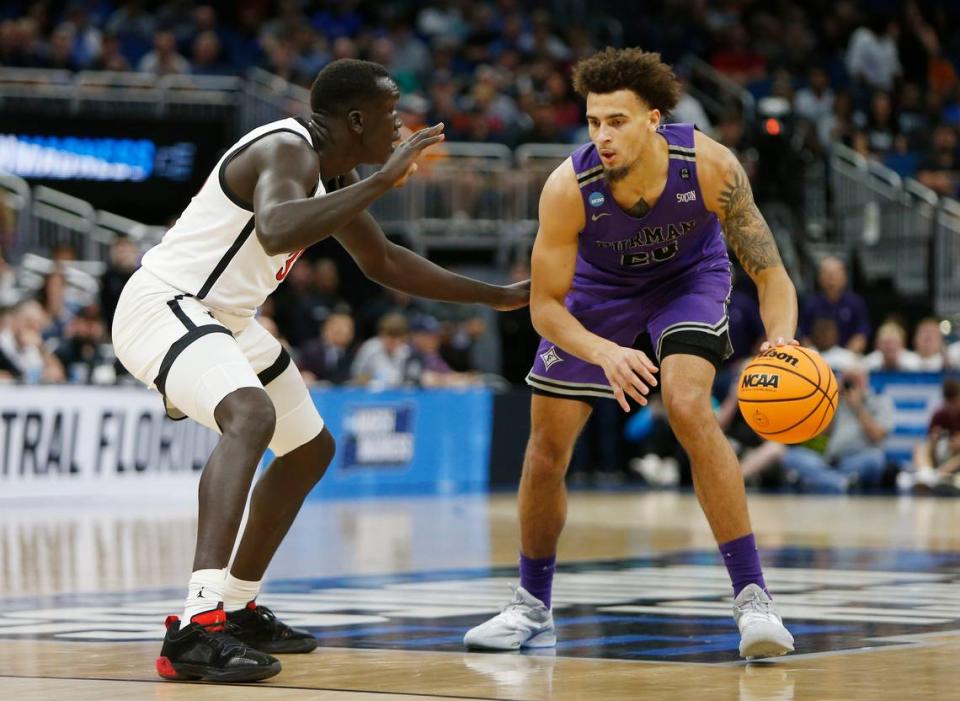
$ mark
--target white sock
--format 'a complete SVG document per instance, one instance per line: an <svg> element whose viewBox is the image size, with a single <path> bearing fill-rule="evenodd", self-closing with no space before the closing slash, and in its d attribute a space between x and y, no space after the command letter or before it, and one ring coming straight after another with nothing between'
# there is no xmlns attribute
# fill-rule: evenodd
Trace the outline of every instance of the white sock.
<svg viewBox="0 0 960 701"><path fill-rule="evenodd" d="M193 572L188 585L188 591L183 615L181 619L181 627L189 625L193 616L215 608L223 601L224 575L225 569L204 569Z"/></svg>
<svg viewBox="0 0 960 701"><path fill-rule="evenodd" d="M223 593L224 607L226 611L235 611L244 608L248 602L255 600L260 590L262 580L252 581L241 580L228 573L225 580Z"/></svg>

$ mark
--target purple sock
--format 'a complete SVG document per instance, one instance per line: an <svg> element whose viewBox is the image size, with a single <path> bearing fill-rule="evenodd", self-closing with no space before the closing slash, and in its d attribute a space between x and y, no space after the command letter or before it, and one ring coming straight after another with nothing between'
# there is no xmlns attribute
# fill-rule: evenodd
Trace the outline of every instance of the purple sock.
<svg viewBox="0 0 960 701"><path fill-rule="evenodd" d="M749 584L756 584L766 591L766 586L763 576L754 536L752 533L720 545L719 549L733 585L735 597Z"/></svg>
<svg viewBox="0 0 960 701"><path fill-rule="evenodd" d="M551 603L552 584L555 567L556 557L552 556L538 559L529 558L520 553L520 585L529 593L544 603L549 610Z"/></svg>

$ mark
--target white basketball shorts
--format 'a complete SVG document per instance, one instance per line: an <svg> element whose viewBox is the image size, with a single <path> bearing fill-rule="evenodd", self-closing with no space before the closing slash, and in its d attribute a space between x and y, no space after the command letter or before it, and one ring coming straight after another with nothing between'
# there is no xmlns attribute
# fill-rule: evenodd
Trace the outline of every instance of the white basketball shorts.
<svg viewBox="0 0 960 701"><path fill-rule="evenodd" d="M295 365L286 350L252 317L242 317L210 308L197 299L170 286L142 267L131 278L122 291L113 321L112 334L116 355L130 373L147 386L155 388L163 395L168 415L176 420L187 416L220 433L214 414L216 407L227 395L243 387L264 388L275 406L276 428L269 447L278 457L310 441L322 431L324 424Z"/></svg>

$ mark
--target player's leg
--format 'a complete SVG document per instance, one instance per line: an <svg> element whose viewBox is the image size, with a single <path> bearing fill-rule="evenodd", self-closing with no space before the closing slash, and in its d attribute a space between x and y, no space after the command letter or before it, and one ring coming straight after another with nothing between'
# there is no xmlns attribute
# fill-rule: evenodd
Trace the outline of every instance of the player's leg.
<svg viewBox="0 0 960 701"><path fill-rule="evenodd" d="M734 587L734 615L741 633L740 654L745 657L754 658L780 655L793 650L793 639L773 607L765 584L748 513L744 484L735 454L722 432L711 407L711 392L716 365L698 355L675 353L662 358L660 366L663 399L671 426L690 459L695 491L715 537Z"/></svg>
<svg viewBox="0 0 960 701"><path fill-rule="evenodd" d="M552 560L555 556L559 539L566 520L567 504L565 477L575 442L593 409L589 402L534 393L531 403L531 431L524 458L518 497L518 510L521 534L521 586L549 606L551 597L550 580L542 582L536 571L545 560ZM552 574L552 562L549 566Z"/></svg>
<svg viewBox="0 0 960 701"><path fill-rule="evenodd" d="M564 480L575 442L592 410L592 402L598 398L612 398L613 394L601 369L578 359L543 340L527 381L535 390L531 405L531 433L525 453L519 493L518 507L521 531L520 573L521 583L512 602L499 615L467 632L464 640L467 647L496 650L510 650L522 647L550 646L556 643L550 604L557 544L566 519L566 490ZM608 311L594 316L583 315L581 320L587 328L604 334L603 321L615 316ZM627 343L632 341L631 325L621 323L610 335L616 342Z"/></svg>
<svg viewBox="0 0 960 701"><path fill-rule="evenodd" d="M556 639L551 611L551 596L557 546L566 518L567 506L565 476L575 442L591 412L591 403L571 398L562 398L537 393L533 395L531 405L531 433L525 453L519 490L518 507L521 533L520 582L513 600L500 614L467 632L463 641L470 648L492 650L514 650L524 647L549 647L555 645Z"/></svg>
<svg viewBox="0 0 960 701"><path fill-rule="evenodd" d="M251 497L248 518L233 562L226 580L225 603L230 621L238 638L262 651L274 653L311 652L317 645L316 639L306 631L292 628L278 620L267 608L256 603L264 573L307 496L324 474L334 455L336 443L318 413L299 372L287 353L258 323L253 322L237 337L240 345L264 386L276 410L276 428L269 446L276 457L257 482Z"/></svg>
<svg viewBox="0 0 960 701"><path fill-rule="evenodd" d="M649 328L660 363L660 377L663 400L671 427L690 459L695 490L716 540L733 585L735 600L734 613L741 631L741 654L748 657L758 657L784 653L793 650L793 640L776 613L767 592L750 522L742 473L733 449L723 434L712 408L711 392L718 367L731 351L726 313L726 299L729 289L729 277L724 273L703 273L690 282L678 281L671 297L664 300L650 321Z"/></svg>
<svg viewBox="0 0 960 701"><path fill-rule="evenodd" d="M223 633L226 619L222 603L224 569L235 541L253 474L273 431L275 410L229 330L211 318L200 302L179 293L148 274L137 273L125 289L115 316L114 339L118 357L133 374L146 384L157 386L168 406L223 434L204 469L200 484L200 504L197 548L182 621L171 615L167 620L167 633L157 668L162 677L229 681L248 681L272 676L280 671L280 663L270 656L248 648Z"/></svg>

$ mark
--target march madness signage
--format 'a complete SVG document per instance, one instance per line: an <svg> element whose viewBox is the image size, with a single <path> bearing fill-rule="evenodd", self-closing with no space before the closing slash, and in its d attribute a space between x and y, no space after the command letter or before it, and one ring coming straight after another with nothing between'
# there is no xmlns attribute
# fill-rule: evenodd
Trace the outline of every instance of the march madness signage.
<svg viewBox="0 0 960 701"><path fill-rule="evenodd" d="M313 389L312 396L329 429L338 443L337 455L331 468L312 494L311 498L350 497L365 495L436 494L460 493L485 490L489 482L490 443L492 426L492 393L488 388L400 389L373 392L361 387Z"/></svg>
<svg viewBox="0 0 960 701"><path fill-rule="evenodd" d="M218 437L215 433L191 421L174 422L165 418L159 394L144 389L59 386L38 387L4 386L0 388L0 497L131 493L149 485L152 490L193 486Z"/></svg>
<svg viewBox="0 0 960 701"><path fill-rule="evenodd" d="M394 466L401 467L409 463L414 457L414 426L415 406L409 403L397 405L354 405L346 408L343 462L344 469L378 466Z"/></svg>

